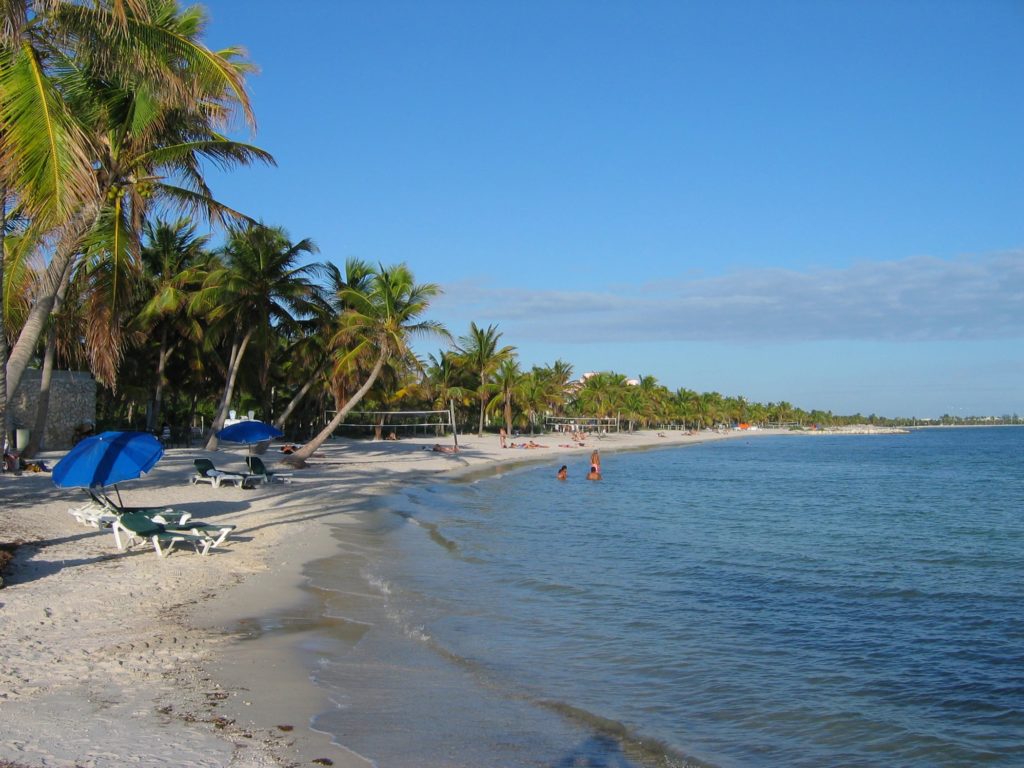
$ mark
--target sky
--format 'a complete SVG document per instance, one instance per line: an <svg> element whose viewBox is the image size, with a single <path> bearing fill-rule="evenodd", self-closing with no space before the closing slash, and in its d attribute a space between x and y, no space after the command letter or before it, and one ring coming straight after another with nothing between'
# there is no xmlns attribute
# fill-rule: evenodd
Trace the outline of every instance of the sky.
<svg viewBox="0 0 1024 768"><path fill-rule="evenodd" d="M209 46L242 45L260 72L248 78L259 132L234 134L273 153L278 166L209 174L211 186L224 203L319 246L319 260L409 264L418 280L443 286L429 314L460 337L472 322L497 326L527 368L564 359L579 373L601 370L656 377L663 385L849 414L920 417L1024 414L1024 3L1013 0L761 1L689 2L368 0L207 0ZM440 351L443 341L418 342L421 354Z"/></svg>

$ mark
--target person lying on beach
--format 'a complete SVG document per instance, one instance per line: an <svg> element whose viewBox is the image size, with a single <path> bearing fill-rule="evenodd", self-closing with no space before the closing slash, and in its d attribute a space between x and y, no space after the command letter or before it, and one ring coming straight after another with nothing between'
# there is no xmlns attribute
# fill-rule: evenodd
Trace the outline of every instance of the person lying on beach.
<svg viewBox="0 0 1024 768"><path fill-rule="evenodd" d="M601 480L602 476L599 467L592 465L590 471L586 477L587 480Z"/></svg>
<svg viewBox="0 0 1024 768"><path fill-rule="evenodd" d="M286 444L280 447L280 452L287 454L291 454L298 450L299 446L292 444Z"/></svg>
<svg viewBox="0 0 1024 768"><path fill-rule="evenodd" d="M563 465L558 471L556 477L559 480L567 480L567 465Z"/></svg>
<svg viewBox="0 0 1024 768"><path fill-rule="evenodd" d="M458 448L454 446L444 446L439 444L435 444L430 450L441 453L451 453L453 454L458 452ZM424 450L427 450L426 446L424 446Z"/></svg>

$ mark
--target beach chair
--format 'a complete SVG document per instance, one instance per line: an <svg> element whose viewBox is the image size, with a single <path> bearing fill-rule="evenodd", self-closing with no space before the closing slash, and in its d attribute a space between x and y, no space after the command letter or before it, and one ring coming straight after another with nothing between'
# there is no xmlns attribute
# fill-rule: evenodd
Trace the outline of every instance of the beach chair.
<svg viewBox="0 0 1024 768"><path fill-rule="evenodd" d="M195 472L189 480L193 485L202 482L210 482L214 488L219 488L224 481L234 483L245 489L246 484L253 481L254 475L221 471L217 469L209 459L201 458L194 460Z"/></svg>
<svg viewBox="0 0 1024 768"><path fill-rule="evenodd" d="M177 510L170 506L145 507L141 506L126 506L120 505L103 492L91 488L87 491L95 505L102 507L108 514L119 515L130 513L137 513L152 517L158 515L175 524L183 524L189 521L193 515L189 512Z"/></svg>
<svg viewBox="0 0 1024 768"><path fill-rule="evenodd" d="M95 503L102 506L111 519L111 526L126 514L143 516L164 527L171 532L190 533L199 536L204 536L213 540L213 547L220 546L236 528L236 526L210 523L193 520L191 513L178 510L168 507L128 507L120 506L104 494L89 490ZM116 544L119 550L133 545L135 537L129 530L114 526L114 536ZM126 541L122 543L120 533L122 529L126 532Z"/></svg>
<svg viewBox="0 0 1024 768"><path fill-rule="evenodd" d="M284 473L267 470L266 466L258 456L252 455L244 457L251 473L251 477L255 478L264 483L273 482L287 482L286 478L292 477L294 473Z"/></svg>
<svg viewBox="0 0 1024 768"><path fill-rule="evenodd" d="M105 528L110 526L116 518L116 515L107 510L103 505L98 503L92 499L74 507L68 508L67 512L75 518L79 523L97 528Z"/></svg>
<svg viewBox="0 0 1024 768"><path fill-rule="evenodd" d="M113 524L114 533L119 549L125 549L134 539L147 540L151 542L159 557L167 557L177 543L191 543L199 554L206 556L215 543L212 537L190 532L169 529L164 525L138 513L127 513L119 516ZM120 531L126 532L127 536L124 546L121 544Z"/></svg>
<svg viewBox="0 0 1024 768"><path fill-rule="evenodd" d="M89 488L85 491L89 495L89 500L67 510L80 523L98 528L105 528L111 526L116 516L128 512L139 512L150 516L161 514L168 520L178 523L184 523L191 517L191 513L177 511L170 507L122 507L116 504L102 492Z"/></svg>

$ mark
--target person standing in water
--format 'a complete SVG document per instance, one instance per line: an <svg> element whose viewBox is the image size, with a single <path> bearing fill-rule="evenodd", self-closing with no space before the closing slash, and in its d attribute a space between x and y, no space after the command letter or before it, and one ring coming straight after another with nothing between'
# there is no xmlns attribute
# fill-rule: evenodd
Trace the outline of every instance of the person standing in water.
<svg viewBox="0 0 1024 768"><path fill-rule="evenodd" d="M563 465L558 471L556 477L556 478L560 480L567 480L567 465Z"/></svg>
<svg viewBox="0 0 1024 768"><path fill-rule="evenodd" d="M600 474L601 470L601 461L598 449L593 449L590 459L592 470Z"/></svg>

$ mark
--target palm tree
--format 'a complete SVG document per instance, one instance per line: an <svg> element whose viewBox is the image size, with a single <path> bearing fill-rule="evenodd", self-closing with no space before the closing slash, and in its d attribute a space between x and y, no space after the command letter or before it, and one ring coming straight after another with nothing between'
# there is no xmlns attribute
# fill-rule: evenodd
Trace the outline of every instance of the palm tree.
<svg viewBox="0 0 1024 768"><path fill-rule="evenodd" d="M572 383L573 371L572 365L560 359L556 359L554 363L541 369L533 368L542 375L548 390L547 408L556 413L561 412L569 398L573 387Z"/></svg>
<svg viewBox="0 0 1024 768"><path fill-rule="evenodd" d="M108 291L107 299L93 302L98 313L89 336L98 376L109 381L121 352L102 338L101 323L117 322L119 309L110 299L123 299L124 274L137 269L138 234L146 211L153 203L202 211L218 217L239 215L214 201L200 173L204 159L226 167L273 159L260 149L224 138L218 131L239 111L254 125L243 78L250 67L240 60L236 48L213 52L199 42L206 18L198 7L183 9L166 0L91 0L87 2L13 0L5 5L0 35L0 183L38 234L54 244L34 305L8 357L0 361L5 366L7 394L13 394L32 355L59 290L82 253L89 252L100 271L93 275L93 291Z"/></svg>
<svg viewBox="0 0 1024 768"><path fill-rule="evenodd" d="M534 367L530 372L523 377L518 389L518 395L530 425L531 435L536 434L537 426L540 415L549 409L553 400L558 397L557 393L560 388L556 385L556 380L550 373L551 369ZM564 399L564 389L560 396Z"/></svg>
<svg viewBox="0 0 1024 768"><path fill-rule="evenodd" d="M780 428L784 421L787 421L793 418L793 407L788 401L780 401L780 402L771 407L771 412Z"/></svg>
<svg viewBox="0 0 1024 768"><path fill-rule="evenodd" d="M341 295L349 309L345 310L343 326L331 341L337 352L335 375L346 375L354 362L372 359L372 365L361 386L337 410L336 414L323 430L286 460L299 467L330 437L347 415L370 390L388 361L410 355L408 344L411 337L428 334L448 336L447 331L438 322L419 319L429 306L430 300L440 293L440 287L432 283L416 284L411 271L403 264L387 268L381 266L372 276L365 290L346 289Z"/></svg>
<svg viewBox="0 0 1024 768"><path fill-rule="evenodd" d="M707 428L715 426L725 416L723 408L723 398L718 392L706 392L696 396L694 403L695 413L697 419L700 426Z"/></svg>
<svg viewBox="0 0 1024 768"><path fill-rule="evenodd" d="M510 358L503 360L495 374L492 387L500 396L500 400L493 400L492 405L500 405L505 423L506 432L511 436L513 429L513 404L520 397L524 375L515 359Z"/></svg>
<svg viewBox="0 0 1024 768"><path fill-rule="evenodd" d="M455 402L465 406L471 402L473 391L465 385L464 379L465 375L463 369L459 366L456 354L451 351L440 351L436 357L428 353L429 364L425 374L425 382L430 404L433 409L442 410L449 408L450 404Z"/></svg>
<svg viewBox="0 0 1024 768"><path fill-rule="evenodd" d="M298 265L300 255L316 252L316 246L308 238L292 245L283 229L256 225L232 229L223 253L224 264L210 272L192 302L193 309L205 313L213 335L231 339L230 353L227 361L224 390L212 424L206 450L217 450L216 432L221 429L229 409L241 364L250 343L255 338L263 353L259 374L264 406L264 418L270 419L269 390L270 354L275 326L293 325L297 317L310 315L315 311L316 293L312 279L322 267L316 264Z"/></svg>
<svg viewBox="0 0 1024 768"><path fill-rule="evenodd" d="M483 435L485 409L490 396L489 382L495 371L505 360L510 359L515 351L515 347L511 346L498 347L498 342L503 334L497 330L496 325L490 325L485 329L477 326L475 322L471 322L469 332L466 336L460 337L456 350L462 363L472 370L477 378L477 394L480 404L478 436Z"/></svg>
<svg viewBox="0 0 1024 768"><path fill-rule="evenodd" d="M139 287L146 300L134 319L134 327L159 340L158 360L153 393L153 404L147 413L147 431L156 429L160 415L168 359L183 339L197 337L199 333L194 317L188 311L189 302L201 285L200 273L196 268L206 254L205 249L210 237L197 235L195 225L187 219L181 218L172 223L162 220L145 223L144 230L147 242L141 253L143 268Z"/></svg>
<svg viewBox="0 0 1024 768"><path fill-rule="evenodd" d="M298 379L301 383L284 410L274 421L275 426L282 429L291 415L315 384L319 383L332 359L327 343L340 329L340 324L347 308L344 297L347 291L363 292L367 289L374 270L368 262L350 257L346 261L344 273L331 261L323 265L327 284L321 295L322 303L310 321L308 330L288 349L287 360L297 368Z"/></svg>
<svg viewBox="0 0 1024 768"><path fill-rule="evenodd" d="M576 395L576 405L582 415L603 418L609 418L614 416L623 408L627 385L627 380L624 375L613 372L600 372L588 377Z"/></svg>
<svg viewBox="0 0 1024 768"><path fill-rule="evenodd" d="M640 400L639 417L645 427L650 427L653 420L665 421L671 396L670 392L657 381L656 377L649 375L640 375L639 383L636 387L640 394Z"/></svg>

